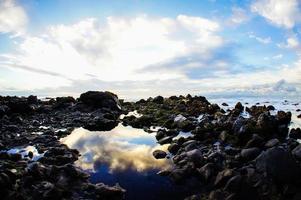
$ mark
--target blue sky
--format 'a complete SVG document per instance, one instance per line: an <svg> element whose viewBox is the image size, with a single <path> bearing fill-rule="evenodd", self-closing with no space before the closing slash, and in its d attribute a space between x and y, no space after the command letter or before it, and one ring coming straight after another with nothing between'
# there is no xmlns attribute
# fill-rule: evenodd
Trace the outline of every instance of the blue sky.
<svg viewBox="0 0 301 200"><path fill-rule="evenodd" d="M40 96L77 95L86 90L110 90L126 98L181 94L227 95L258 96L300 96L301 84L301 13L301 6L298 0L248 0L244 1L214 0L165 1L119 0L11 0L0 0L0 94L4 95L8 94L27 95L32 93Z"/></svg>

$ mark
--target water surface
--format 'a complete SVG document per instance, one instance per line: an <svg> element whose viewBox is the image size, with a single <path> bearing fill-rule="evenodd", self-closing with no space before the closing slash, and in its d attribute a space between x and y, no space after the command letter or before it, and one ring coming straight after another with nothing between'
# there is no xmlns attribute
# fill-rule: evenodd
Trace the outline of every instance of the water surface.
<svg viewBox="0 0 301 200"><path fill-rule="evenodd" d="M157 160L152 156L152 152L157 149L166 150L168 145L158 145L155 136L156 133L147 133L143 130L120 124L111 131L89 131L82 128L74 130L71 134L60 140L71 148L77 148L81 154L80 158L76 163L77 166L91 174L91 183L102 182L109 185L113 185L116 183L127 190L127 199L142 199L146 200L167 199L182 199L192 193L192 189L189 185L183 186L173 184L168 178L157 175L157 172L172 167L170 159L163 159ZM187 137L190 133L181 133L181 135Z"/></svg>

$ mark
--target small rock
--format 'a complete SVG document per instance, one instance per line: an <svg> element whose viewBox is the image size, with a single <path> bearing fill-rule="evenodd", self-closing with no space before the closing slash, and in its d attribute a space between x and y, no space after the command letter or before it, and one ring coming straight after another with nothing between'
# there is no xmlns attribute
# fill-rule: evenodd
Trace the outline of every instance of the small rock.
<svg viewBox="0 0 301 200"><path fill-rule="evenodd" d="M270 105L268 107L267 105L267 109L270 111L271 109L272 111L275 110L275 107L271 105Z"/></svg>
<svg viewBox="0 0 301 200"><path fill-rule="evenodd" d="M28 156L31 160L33 157L33 152L31 151L28 152Z"/></svg>
<svg viewBox="0 0 301 200"><path fill-rule="evenodd" d="M173 138L172 136L168 136L166 137L165 137L159 140L158 143L162 145L165 144L171 143Z"/></svg>
<svg viewBox="0 0 301 200"><path fill-rule="evenodd" d="M299 128L294 129L296 128L291 129L291 130L289 134L289 137L295 139L301 139L301 129Z"/></svg>
<svg viewBox="0 0 301 200"><path fill-rule="evenodd" d="M161 150L156 150L153 152L153 156L157 159L162 159L166 157L167 156L166 152L165 152Z"/></svg>
<svg viewBox="0 0 301 200"><path fill-rule="evenodd" d="M175 155L178 151L180 147L177 143L173 143L168 146L168 151L173 154Z"/></svg>
<svg viewBox="0 0 301 200"><path fill-rule="evenodd" d="M267 148L271 148L279 144L280 142L277 138L273 138L275 139L272 139L267 142L266 141L265 147Z"/></svg>
<svg viewBox="0 0 301 200"><path fill-rule="evenodd" d="M292 150L292 154L294 155L296 159L301 160L301 144L300 144Z"/></svg>

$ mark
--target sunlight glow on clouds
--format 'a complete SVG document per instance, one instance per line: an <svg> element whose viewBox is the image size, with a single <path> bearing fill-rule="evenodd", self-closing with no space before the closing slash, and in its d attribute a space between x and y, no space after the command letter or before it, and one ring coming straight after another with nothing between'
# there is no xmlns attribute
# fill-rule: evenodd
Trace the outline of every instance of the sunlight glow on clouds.
<svg viewBox="0 0 301 200"><path fill-rule="evenodd" d="M22 69L34 72L41 69L51 75L56 72L63 77L74 80L83 79L88 79L91 75L104 81L143 80L181 78L186 75L176 70L160 71L150 74L146 73L142 74L136 71L146 66L155 64L181 56L186 56L192 54L198 54L203 56L210 56L211 51L223 44L223 39L216 34L219 30L219 23L198 17L191 17L183 15L179 15L176 19L166 18L151 19L146 16L124 19L109 17L104 24L99 23L96 19L86 19L70 26L64 25L52 26L41 36L26 36L19 46L17 54L1 55L7 59L3 64L11 68L20 68L20 66L27 66Z"/></svg>
<svg viewBox="0 0 301 200"><path fill-rule="evenodd" d="M15 35L19 35L24 33L28 19L26 14L23 8L22 7L17 5L14 0L0 0L0 33L12 33Z"/></svg>
<svg viewBox="0 0 301 200"><path fill-rule="evenodd" d="M3 51L4 47L0 48L0 92L4 94L25 94L34 93L41 96L52 95L76 95L87 90L110 90L126 98L137 97L144 97L157 95L194 94L207 94L214 93L225 95L229 90L231 94L262 95L300 95L301 85L301 57L300 34L296 30L300 30L300 6L297 0L260 0L244 1L239 6L228 3L219 5L218 0L209 3L217 6L215 10L211 10L212 16L202 12L202 17L198 13L180 12L169 14L154 14L149 10L129 15L124 14L107 15L100 17L89 13L84 17L79 17L67 23L58 17L56 22L46 23L36 32L31 30L35 20L25 9L31 6L22 7L21 1L7 0L0 0L0 43L3 35L8 36L13 50Z"/></svg>

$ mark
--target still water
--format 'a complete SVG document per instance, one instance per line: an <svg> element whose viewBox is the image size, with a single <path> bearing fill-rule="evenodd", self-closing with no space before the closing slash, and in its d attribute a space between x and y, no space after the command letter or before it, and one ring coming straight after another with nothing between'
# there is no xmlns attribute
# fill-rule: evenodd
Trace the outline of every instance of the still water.
<svg viewBox="0 0 301 200"><path fill-rule="evenodd" d="M182 199L192 193L193 189L189 186L174 185L168 178L157 175L157 172L171 167L171 159L164 159L158 160L153 157L152 152L157 149L166 150L168 145L162 145L156 144L155 133L147 133L143 130L120 124L111 131L89 131L82 128L76 129L68 136L60 140L71 148L77 148L81 154L80 158L76 163L77 166L91 174L91 182L95 183L102 182L111 186L117 183L127 190L127 199L142 199L146 200L165 199ZM185 136L188 136L188 133L181 133Z"/></svg>

